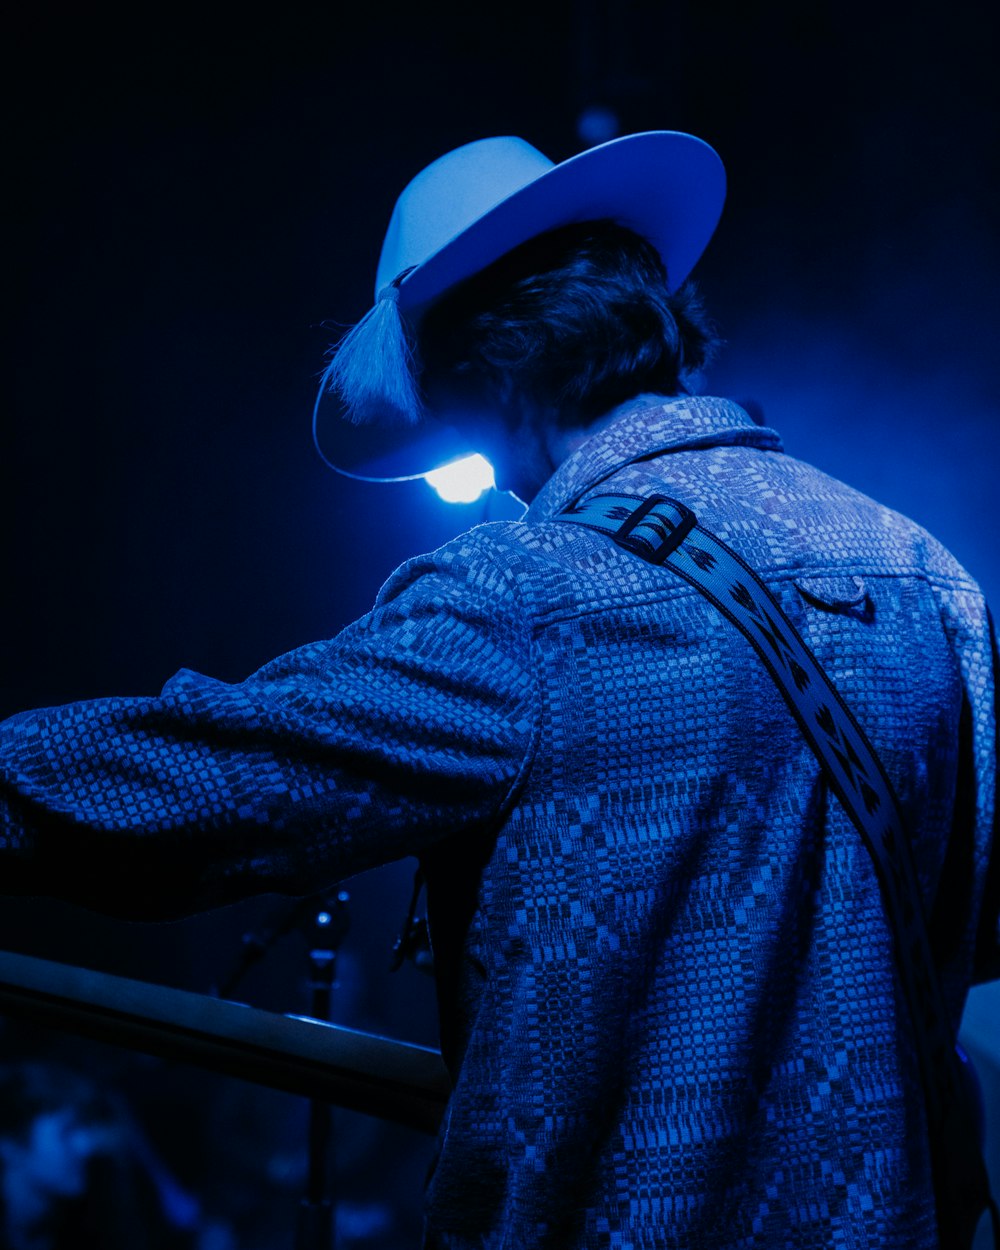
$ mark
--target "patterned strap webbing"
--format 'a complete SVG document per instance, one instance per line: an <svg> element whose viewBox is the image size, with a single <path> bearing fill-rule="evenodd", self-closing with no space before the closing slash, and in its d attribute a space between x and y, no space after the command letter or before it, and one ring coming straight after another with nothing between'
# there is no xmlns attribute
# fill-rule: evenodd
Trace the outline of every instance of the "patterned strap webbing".
<svg viewBox="0 0 1000 1250"><path fill-rule="evenodd" d="M990 1202L977 1135L964 1114L966 1085L945 1002L933 961L911 852L894 789L868 739L824 671L764 583L736 553L698 524L694 512L678 501L657 494L646 499L604 493L567 507L557 518L608 534L620 545L650 563L668 568L699 589L750 642L775 682L872 857L895 940L897 966L917 1045L931 1137L943 1147L949 1171L961 1156L961 1168L970 1170L961 1182L981 1211Z"/></svg>

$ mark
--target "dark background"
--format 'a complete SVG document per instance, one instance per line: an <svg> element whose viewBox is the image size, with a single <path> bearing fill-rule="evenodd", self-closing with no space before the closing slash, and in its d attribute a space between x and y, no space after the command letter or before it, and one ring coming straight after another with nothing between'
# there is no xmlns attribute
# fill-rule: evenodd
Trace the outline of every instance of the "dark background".
<svg viewBox="0 0 1000 1250"><path fill-rule="evenodd" d="M715 145L729 170L730 195L721 226L695 276L728 344L701 389L759 401L789 449L927 525L1000 600L1000 563L992 523L997 486L998 56L995 5L749 4L588 0L477 5L69 8L42 0L7 20L5 163L9 307L0 481L4 550L0 713L107 694L152 694L180 666L236 681L281 651L332 633L365 610L395 564L482 519L492 505L446 506L422 483L374 486L336 478L312 450L308 417L326 346L369 308L377 249L397 192L425 163L460 143L494 134L519 134L558 161L587 147L579 119L592 106L613 110L618 130L687 129ZM289 1246L303 1158L302 1102L178 1067L7 1025L2 1045L66 1056L121 1085L174 1176L238 1234L239 1250ZM206 992L233 969L243 933L270 920L276 900L260 900L172 925L125 925L48 902L3 904L0 943L11 948ZM385 969L409 894L410 862L353 880L336 1019L431 1045L436 1041L431 984L409 966L390 978ZM338 1112L344 1245L413 1246L427 1140ZM281 1011L306 1011L305 940L290 934L241 985L246 1000Z"/></svg>

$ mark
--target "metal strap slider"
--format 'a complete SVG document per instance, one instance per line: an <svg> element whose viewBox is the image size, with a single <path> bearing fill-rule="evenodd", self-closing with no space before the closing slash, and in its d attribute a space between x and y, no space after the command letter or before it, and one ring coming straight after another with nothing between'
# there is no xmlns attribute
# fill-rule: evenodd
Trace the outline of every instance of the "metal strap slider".
<svg viewBox="0 0 1000 1250"><path fill-rule="evenodd" d="M661 564L685 539L697 523L696 515L691 509L665 496L653 495L642 502L622 523L612 536L617 544L653 564ZM636 533L641 525L643 533Z"/></svg>

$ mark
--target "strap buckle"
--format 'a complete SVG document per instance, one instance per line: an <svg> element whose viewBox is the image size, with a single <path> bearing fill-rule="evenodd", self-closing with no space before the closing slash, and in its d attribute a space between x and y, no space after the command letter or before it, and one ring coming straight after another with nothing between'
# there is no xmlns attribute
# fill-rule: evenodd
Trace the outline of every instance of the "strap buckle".
<svg viewBox="0 0 1000 1250"><path fill-rule="evenodd" d="M622 523L612 536L617 544L653 564L661 564L685 539L698 522L695 513L684 505L666 496L653 495L642 502ZM641 535L634 532L642 525L645 532Z"/></svg>

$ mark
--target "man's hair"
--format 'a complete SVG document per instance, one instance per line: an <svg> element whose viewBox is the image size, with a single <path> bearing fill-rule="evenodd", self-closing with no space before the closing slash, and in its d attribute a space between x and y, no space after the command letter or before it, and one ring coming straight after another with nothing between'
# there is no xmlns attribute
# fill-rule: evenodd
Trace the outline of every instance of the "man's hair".
<svg viewBox="0 0 1000 1250"><path fill-rule="evenodd" d="M673 395L686 390L691 379L709 360L719 341L690 281L671 294L663 263L653 246L629 229L606 219L561 227L530 240L448 294L424 316L417 343L425 395L437 385L480 392L509 409L547 412L570 424L591 419L643 391Z"/></svg>

